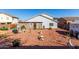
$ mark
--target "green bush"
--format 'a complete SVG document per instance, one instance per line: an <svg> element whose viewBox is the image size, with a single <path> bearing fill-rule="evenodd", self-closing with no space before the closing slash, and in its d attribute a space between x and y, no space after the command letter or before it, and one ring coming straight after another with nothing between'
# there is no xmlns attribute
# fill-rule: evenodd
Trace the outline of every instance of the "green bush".
<svg viewBox="0 0 79 59"><path fill-rule="evenodd" d="M8 30L8 28L7 27L4 27L0 28L0 30Z"/></svg>
<svg viewBox="0 0 79 59"><path fill-rule="evenodd" d="M16 34L17 32L18 34L18 30L15 28L11 31Z"/></svg>

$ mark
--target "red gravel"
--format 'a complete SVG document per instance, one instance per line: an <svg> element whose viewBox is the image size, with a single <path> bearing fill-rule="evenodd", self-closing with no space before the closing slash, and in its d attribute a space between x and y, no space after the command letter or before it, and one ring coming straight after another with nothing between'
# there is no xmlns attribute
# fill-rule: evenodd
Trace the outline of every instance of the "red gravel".
<svg viewBox="0 0 79 59"><path fill-rule="evenodd" d="M23 46L36 46L34 45L43 46L66 46L68 41L68 36L62 34L57 32L58 31L66 32L66 30L59 29L55 29L49 30L46 29L42 30L33 30L29 31L31 30L26 30L26 32L22 32L17 34L14 34L10 31L5 32L7 33L8 36L9 34L8 38L17 39L18 37L21 41ZM72 40L72 42L75 46L79 46L79 40L75 39L74 37ZM45 37L43 39L45 40L39 40L38 38L38 34L39 36L38 32L40 32L41 31L43 36ZM0 32L1 32L1 31L0 30Z"/></svg>

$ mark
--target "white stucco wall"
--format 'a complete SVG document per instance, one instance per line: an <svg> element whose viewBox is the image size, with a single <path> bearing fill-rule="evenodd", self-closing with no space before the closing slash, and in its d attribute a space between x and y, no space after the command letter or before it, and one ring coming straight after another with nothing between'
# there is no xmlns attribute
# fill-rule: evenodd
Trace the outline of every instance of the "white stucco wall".
<svg viewBox="0 0 79 59"><path fill-rule="evenodd" d="M18 23L18 19L16 18L14 18L5 14L2 14L1 12L0 17L0 23L5 23L9 22L14 23ZM7 20L7 18L8 18L8 19Z"/></svg>
<svg viewBox="0 0 79 59"><path fill-rule="evenodd" d="M70 30L76 31L79 32L79 24L77 23L73 23L71 24L70 25Z"/></svg>
<svg viewBox="0 0 79 59"><path fill-rule="evenodd" d="M42 22L42 25L46 27L44 28L49 28L49 26L50 28L49 23L53 23L52 29L53 28L57 28L57 23L53 21L48 19L41 16L36 16L38 17L35 17L31 19L26 21L27 22ZM53 18L52 17L52 19L53 19Z"/></svg>
<svg viewBox="0 0 79 59"><path fill-rule="evenodd" d="M19 20L17 18L13 18L12 23L13 24L18 24Z"/></svg>

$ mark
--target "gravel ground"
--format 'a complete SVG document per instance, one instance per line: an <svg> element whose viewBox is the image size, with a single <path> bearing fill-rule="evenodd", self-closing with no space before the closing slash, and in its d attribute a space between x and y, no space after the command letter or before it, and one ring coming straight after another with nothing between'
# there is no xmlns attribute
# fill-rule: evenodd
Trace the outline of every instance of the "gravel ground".
<svg viewBox="0 0 79 59"><path fill-rule="evenodd" d="M22 46L67 46L68 39L71 38L67 36L65 32L68 32L65 30L61 29L57 28L59 29L54 29L50 30L46 29L42 30L26 30L25 32L21 32L17 34L12 33L12 31L11 30L7 31L0 31L0 33L5 33L9 36L8 37L10 40L15 39L20 39L22 44ZM79 40L75 38L72 38L71 40L73 45L75 46L79 46ZM40 40L38 39L39 33L40 32L42 33L40 34L44 37L42 39L44 40Z"/></svg>

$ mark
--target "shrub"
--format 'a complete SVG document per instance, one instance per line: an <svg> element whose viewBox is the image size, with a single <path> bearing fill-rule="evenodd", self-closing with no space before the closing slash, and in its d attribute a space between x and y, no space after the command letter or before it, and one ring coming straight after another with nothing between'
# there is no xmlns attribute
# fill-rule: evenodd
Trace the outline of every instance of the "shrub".
<svg viewBox="0 0 79 59"><path fill-rule="evenodd" d="M49 27L48 29L51 30L53 28Z"/></svg>
<svg viewBox="0 0 79 59"><path fill-rule="evenodd" d="M8 28L7 27L4 27L0 28L0 30L8 30Z"/></svg>
<svg viewBox="0 0 79 59"><path fill-rule="evenodd" d="M16 34L17 32L18 34L18 30L15 28L11 31Z"/></svg>
<svg viewBox="0 0 79 59"><path fill-rule="evenodd" d="M14 47L19 47L21 43L19 39L16 39L12 42L13 46Z"/></svg>

